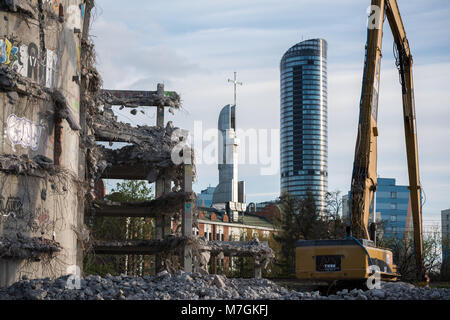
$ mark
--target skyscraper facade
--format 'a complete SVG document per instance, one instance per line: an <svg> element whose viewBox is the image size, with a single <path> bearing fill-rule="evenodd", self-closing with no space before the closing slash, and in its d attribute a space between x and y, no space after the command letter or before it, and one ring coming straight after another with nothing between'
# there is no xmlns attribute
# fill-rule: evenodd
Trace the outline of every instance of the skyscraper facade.
<svg viewBox="0 0 450 320"><path fill-rule="evenodd" d="M410 192L408 186L397 185L395 179L391 178L378 178L377 181L376 204L376 212L380 212L383 223L383 237L388 238L396 238L401 240L408 236L407 232L412 231L412 222L409 202L410 198Z"/></svg>
<svg viewBox="0 0 450 320"><path fill-rule="evenodd" d="M410 204L410 192L407 185L396 185L396 179L392 178L382 178L378 177L377 181L376 202L375 206L378 220L383 222L382 227L383 238L388 239L395 238L399 240L402 240L412 236L411 232L413 231L412 216ZM350 200L351 194L349 191L346 198L347 202L343 200L343 217L349 221L350 221ZM373 208L371 205L370 211L371 213L369 219L371 223L373 220L372 211L373 213Z"/></svg>
<svg viewBox="0 0 450 320"><path fill-rule="evenodd" d="M283 56L280 63L280 84L281 94L280 117L281 139L280 143L281 187L281 192L285 191L298 198L304 197L309 189L316 198L318 208L323 212L325 208L325 196L328 189L328 173L327 92L327 42L322 39L311 39L299 43L290 48Z"/></svg>

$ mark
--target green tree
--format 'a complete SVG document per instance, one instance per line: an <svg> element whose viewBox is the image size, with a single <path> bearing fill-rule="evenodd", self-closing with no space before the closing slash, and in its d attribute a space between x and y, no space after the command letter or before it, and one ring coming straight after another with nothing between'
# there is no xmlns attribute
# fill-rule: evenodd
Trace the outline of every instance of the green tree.
<svg viewBox="0 0 450 320"><path fill-rule="evenodd" d="M324 217L318 209L315 198L310 190L308 190L306 196L299 201L299 205L295 219L295 226L299 231L300 236L299 240L307 240L328 239L328 226Z"/></svg>
<svg viewBox="0 0 450 320"><path fill-rule="evenodd" d="M378 242L378 246L390 249L393 254L393 260L397 267L397 272L401 275L401 279L405 281L416 281L416 272L415 249L413 236L413 232L408 232L405 239L401 239L394 237L383 237ZM441 252L442 242L440 233L437 227L436 228L424 233L423 239L424 255L424 265L425 273L433 280L438 280L440 277L442 261L441 260Z"/></svg>
<svg viewBox="0 0 450 320"><path fill-rule="evenodd" d="M308 190L305 197L299 199L287 193L282 194L280 198L280 205L281 217L276 223L278 231L273 237L275 241L279 244L276 254L275 265L278 269L281 276L287 277L291 277L295 275L295 253L297 241L302 240L339 239L345 237L345 225L339 215L340 208L342 207L342 202L339 191L327 194L327 207L324 213L318 209L316 199L311 191Z"/></svg>
<svg viewBox="0 0 450 320"><path fill-rule="evenodd" d="M267 267L263 269L263 273L262 276L265 278L278 278L283 276L283 268L278 264L277 263L276 259L271 261ZM271 249L272 249L276 256L279 251L280 253L281 246L279 242L275 240L274 236L276 235L272 232L268 237L264 237L259 241L266 241Z"/></svg>
<svg viewBox="0 0 450 320"><path fill-rule="evenodd" d="M105 217L95 217L91 232L94 239L105 240L128 240L151 239L154 228L154 223L152 218ZM127 273L133 275L137 274L141 275L153 272L153 258L133 255L96 255L89 253L85 255L84 264L84 270L86 274L98 274L98 275ZM146 181L129 180L117 183L116 186L106 198L111 201L118 202L138 202L149 201L153 199L152 189Z"/></svg>
<svg viewBox="0 0 450 320"><path fill-rule="evenodd" d="M345 237L345 230L347 223L342 217L342 213L343 203L341 194L342 193L338 190L331 192L327 192L325 199L326 205L326 210L325 215L327 222L328 226L327 237L329 239L341 239Z"/></svg>
<svg viewBox="0 0 450 320"><path fill-rule="evenodd" d="M298 199L295 198L288 193L283 193L280 197L280 207L281 215L279 219L275 222L278 230L279 230L273 237L275 241L279 243L279 249L275 254L276 257L274 265L278 267L280 271L280 276L289 277L293 276L295 267L295 252L296 244L300 237L299 229L297 226L297 221L296 217L298 213Z"/></svg>

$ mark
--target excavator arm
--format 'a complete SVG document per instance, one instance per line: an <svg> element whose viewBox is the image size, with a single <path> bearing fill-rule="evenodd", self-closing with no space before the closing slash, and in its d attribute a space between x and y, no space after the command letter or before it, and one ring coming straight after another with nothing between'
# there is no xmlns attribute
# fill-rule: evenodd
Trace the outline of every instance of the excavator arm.
<svg viewBox="0 0 450 320"><path fill-rule="evenodd" d="M421 192L419 173L417 136L413 80L413 61L407 37L396 0L372 0L368 29L365 61L362 92L360 104L360 114L351 186L351 200L350 205L352 234L356 237L362 239L370 239L368 228L370 209L377 186L377 139L378 133L377 124L380 72L382 53L382 42L384 15L388 19L394 38L397 55L396 64L399 70L402 89L404 124L410 189L410 197L413 220L415 252L418 280L424 280L423 253Z"/></svg>

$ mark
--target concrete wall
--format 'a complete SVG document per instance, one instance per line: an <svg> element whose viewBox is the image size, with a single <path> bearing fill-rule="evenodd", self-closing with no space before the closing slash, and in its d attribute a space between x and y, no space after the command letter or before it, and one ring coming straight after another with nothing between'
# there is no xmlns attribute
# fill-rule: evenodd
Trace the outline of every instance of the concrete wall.
<svg viewBox="0 0 450 320"><path fill-rule="evenodd" d="M40 237L57 240L63 249L55 257L44 257L38 262L26 260L0 260L0 286L10 285L26 274L29 278L44 277L56 277L67 273L68 267L75 265L82 266L82 251L75 230L81 231L83 227L84 206L83 208L84 190L81 183L84 179L83 164L81 167L80 133L71 129L66 121L62 120L62 133L60 141L56 141L55 134L55 105L52 99L52 92L57 89L62 93L75 121L79 122L80 88L76 77L80 78L80 60L81 38L82 24L85 3L81 0L62 0L58 1L40 0L9 1L11 5L1 7L0 36L0 66L16 70L19 82L24 80L16 89L0 84L0 128L3 133L0 137L0 154L5 156L14 155L27 155L31 159L37 155L41 155L59 163L61 170L56 176L44 171L34 176L18 175L0 171L0 198L2 207L0 219L0 237ZM55 143L61 142L61 152L55 147Z"/></svg>

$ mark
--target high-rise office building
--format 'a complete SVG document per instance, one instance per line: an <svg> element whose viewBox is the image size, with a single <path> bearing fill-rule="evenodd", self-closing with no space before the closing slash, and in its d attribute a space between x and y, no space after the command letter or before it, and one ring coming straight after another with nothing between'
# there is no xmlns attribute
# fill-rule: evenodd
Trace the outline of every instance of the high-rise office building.
<svg viewBox="0 0 450 320"><path fill-rule="evenodd" d="M327 42L322 39L311 39L299 43L290 48L283 56L280 63L281 109L280 119L281 135L280 147L281 181L281 192L286 191L292 195L300 198L305 196L308 189L312 192L316 199L318 207L322 212L325 208L325 197L328 187L328 170L327 101Z"/></svg>
<svg viewBox="0 0 450 320"><path fill-rule="evenodd" d="M199 207L206 207L208 208L212 206L213 202L213 196L215 189L215 187L210 187L210 186L203 190L202 189L200 194L199 192L197 195L196 205Z"/></svg>
<svg viewBox="0 0 450 320"><path fill-rule="evenodd" d="M377 183L376 202L375 206L377 215L376 220L383 222L382 226L383 230L382 231L383 237L387 239L394 238L402 240L412 236L411 232L413 231L412 216L409 202L410 198L410 192L408 186L396 185L396 179L390 178L378 178ZM351 194L349 192L346 198L347 201L343 201L343 217L349 221L350 221L350 200ZM371 207L370 222L373 222L373 207Z"/></svg>
<svg viewBox="0 0 450 320"><path fill-rule="evenodd" d="M412 231L412 222L411 211L409 203L410 199L410 192L408 186L397 185L395 179L385 178L378 178L377 181L376 204L376 212L380 212L382 221L384 222L383 227L383 237L390 238L404 239L408 236L408 232Z"/></svg>

